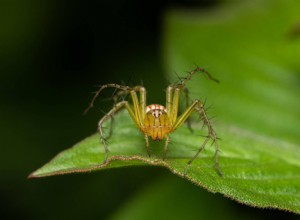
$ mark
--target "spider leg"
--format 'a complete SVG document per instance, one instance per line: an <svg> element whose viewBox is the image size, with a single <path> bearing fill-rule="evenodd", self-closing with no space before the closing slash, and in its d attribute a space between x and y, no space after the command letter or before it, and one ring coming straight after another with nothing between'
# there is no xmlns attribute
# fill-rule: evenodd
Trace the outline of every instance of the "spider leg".
<svg viewBox="0 0 300 220"><path fill-rule="evenodd" d="M115 94L113 94L114 107L118 102L119 98L119 97L126 96L130 93L130 90L122 90L120 91L119 91ZM114 117L112 114L110 118L111 120L110 126L109 133L106 139L110 138L113 132ZM125 101L125 99L124 97L122 101ZM113 92L115 93L117 91Z"/></svg>
<svg viewBox="0 0 300 220"><path fill-rule="evenodd" d="M168 145L170 141L170 139L169 135L166 135L166 139L164 147L163 156L163 160L165 160L168 149Z"/></svg>
<svg viewBox="0 0 300 220"><path fill-rule="evenodd" d="M117 84L107 84L99 86L99 88L95 93L94 98L93 96L92 100L89 105L85 110L83 114L86 114L93 106L95 101L99 95L104 89L109 88L114 88L126 91L130 91L134 90L130 87Z"/></svg>
<svg viewBox="0 0 300 220"><path fill-rule="evenodd" d="M189 72L185 78L180 79L180 82L176 84L172 84L168 86L166 93L166 97L167 103L166 102L167 113L171 121L173 127L172 131L176 130L179 127L184 123L184 121L188 120L188 126L191 130L189 119L188 119L190 115L193 111L197 111L200 115L205 125L208 129L208 133L207 138L201 146L193 158L189 161L183 175L186 175L187 171L194 159L198 156L201 151L205 146L210 139L215 143L216 152L215 155L215 166L220 176L222 176L221 169L220 171L218 160L218 145L216 133L213 129L204 109L203 104L199 100L195 100L186 110L183 114L178 117L177 115L178 113L179 95L181 90L185 91L187 101L185 102L188 107L188 90L184 90L187 82L192 79L192 76L197 73L200 72L204 73L209 79L214 81L218 83L219 81L211 76L209 72L202 68L198 67L197 68Z"/></svg>
<svg viewBox="0 0 300 220"><path fill-rule="evenodd" d="M215 156L214 154L215 160L215 168L220 176L223 176L223 174L219 166L219 151L218 138L216 133L213 128L207 115L205 109L204 105L202 103L198 103L198 104L195 109L198 112L208 129L208 132L207 139L211 139L213 142L215 146ZM195 156L197 157L200 152L198 153L197 151L197 153ZM192 160L194 160L193 157Z"/></svg>
<svg viewBox="0 0 300 220"><path fill-rule="evenodd" d="M136 92L140 92L140 100L139 105L140 103L140 108L141 116L143 117L145 115L146 111L146 89L142 86L136 86L131 89L135 91ZM129 94L130 94L131 91L129 90L122 90L120 91L119 91L113 96L114 104L116 104L121 96L125 96Z"/></svg>
<svg viewBox="0 0 300 220"><path fill-rule="evenodd" d="M175 125L177 119L178 109L179 96L180 92L181 89L176 87L176 85L170 85L167 87L166 94L166 108L167 114L170 120L173 127L173 128L177 125ZM167 134L166 139L163 155L163 160L165 160L168 149L168 145L170 141L170 138ZM189 103L188 94L188 89L184 90L184 91L186 95L186 102L187 108ZM188 122L188 126L192 132L189 119ZM174 131L177 128L173 129Z"/></svg>
<svg viewBox="0 0 300 220"><path fill-rule="evenodd" d="M179 116L174 125L173 130L175 130L183 124L193 111L194 111L198 112L205 125L208 129L208 133L206 139L197 151L196 153L189 161L184 172L185 176L189 168L193 161L197 158L199 154L205 147L209 140L212 140L215 145L215 167L219 175L222 176L222 173L219 166L218 155L219 149L217 136L209 120L205 111L204 105L202 104L200 100L196 99L192 104L183 114Z"/></svg>
<svg viewBox="0 0 300 220"><path fill-rule="evenodd" d="M111 136L113 131L114 117L114 116L113 113L110 117L110 123L108 136L104 139L109 139Z"/></svg>
<svg viewBox="0 0 300 220"><path fill-rule="evenodd" d="M151 157L151 151L149 141L148 136L146 133L144 136L146 145L147 151L148 156Z"/></svg>
<svg viewBox="0 0 300 220"><path fill-rule="evenodd" d="M118 102L120 97L123 97L122 101L125 101L126 96L129 94L130 94L130 90L121 90L117 92L117 93L113 95L114 107ZM112 134L113 130L112 130L114 122L114 118L112 114L111 119L110 128L108 137L106 138L109 138ZM140 86L137 86L132 89L136 91L140 90Z"/></svg>
<svg viewBox="0 0 300 220"><path fill-rule="evenodd" d="M167 99L166 107L168 115L170 119L173 124L177 121L178 107L179 98L180 90L184 92L186 96L186 104L188 107L188 102L189 94L188 90L185 87L187 82L192 79L192 76L197 73L200 72L204 73L208 78L208 79L212 80L216 82L220 82L219 81L211 76L210 73L203 68L197 67L197 68L191 71L189 71L187 76L181 79L179 83L169 85L166 92L166 101ZM188 126L191 131L191 128L189 120L188 121Z"/></svg>
<svg viewBox="0 0 300 220"><path fill-rule="evenodd" d="M176 87L181 89L185 87L186 83L190 80L191 80L193 75L200 72L205 74L207 78L216 82L219 83L219 80L216 79L210 75L210 73L203 68L199 67L197 67L197 68L193 70L188 72L188 75L181 80L181 82L176 84Z"/></svg>
<svg viewBox="0 0 300 220"><path fill-rule="evenodd" d="M184 175L185 177L190 166L194 159L196 159L201 151L203 150L207 143L210 139L210 137L207 137L204 142L203 142L201 146L197 151L195 155L189 160L186 167L184 171ZM218 172L220 175L220 172L218 168Z"/></svg>
<svg viewBox="0 0 300 220"><path fill-rule="evenodd" d="M135 116L135 121L140 128L141 128L143 120L145 114L142 113L146 111L146 91L144 87L140 86L139 86L132 88L130 87L117 84L107 84L100 86L98 91L95 94L90 104L84 112L85 115L87 113L89 109L93 107L94 102L97 98L101 92L103 90L106 88L115 88L124 91L128 91L128 93L130 93L132 99L133 105L133 112ZM139 101L136 92L137 88L139 88L140 94L140 98L141 104L140 106Z"/></svg>
<svg viewBox="0 0 300 220"><path fill-rule="evenodd" d="M189 106L189 91L186 87L183 89L184 95L185 93L186 105L186 110ZM186 120L187 124L189 130L193 133L193 130L191 126L191 120L189 116Z"/></svg>
<svg viewBox="0 0 300 220"><path fill-rule="evenodd" d="M114 93L113 98L114 104L116 104L118 102L120 97L122 97L122 99L125 99L126 97L130 92L126 90L125 91L121 90L122 91L118 91L115 95Z"/></svg>
<svg viewBox="0 0 300 220"><path fill-rule="evenodd" d="M170 85L167 87L166 94L166 110L168 115L171 120L172 117L172 113L173 105L172 101L174 89L174 85Z"/></svg>
<svg viewBox="0 0 300 220"><path fill-rule="evenodd" d="M132 119L137 125L139 128L139 122L136 117L133 111L129 105L127 101L122 101L118 103L105 115L104 115L98 123L98 131L100 135L100 139L104 147L106 155L105 156L104 163L107 162L108 155L109 151L107 147L106 140L106 139L104 136L103 128L102 126L105 121L109 118L110 118L118 111L122 108L125 107L129 113Z"/></svg>

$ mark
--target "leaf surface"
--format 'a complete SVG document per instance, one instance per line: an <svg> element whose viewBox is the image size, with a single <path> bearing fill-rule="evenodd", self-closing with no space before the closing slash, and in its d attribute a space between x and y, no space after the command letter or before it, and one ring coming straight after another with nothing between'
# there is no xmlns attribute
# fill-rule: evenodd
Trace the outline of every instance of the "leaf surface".
<svg viewBox="0 0 300 220"><path fill-rule="evenodd" d="M299 213L300 209L299 195L300 185L300 176L299 147L289 143L275 140L268 137L258 135L234 126L224 126L219 123L218 130L226 140L221 141L222 152L220 162L224 176L220 177L214 169L214 147L208 147L193 163L188 172L187 178L212 192L218 192L244 203L261 207L271 207L289 210ZM164 166L177 175L182 176L187 162L194 154L198 144L202 143L203 139L198 132L191 133L186 126L181 127L178 131L172 134L172 140L166 161L161 161L162 143L152 142L153 156L148 158L143 136L132 122L126 111L117 114L115 132L109 140L110 158L108 164L102 164L105 155L97 134L87 138L68 150L62 152L44 166L33 173L29 177L40 177L78 172L87 172L102 169L122 167L126 166L149 165ZM193 124L194 129L200 128L201 124Z"/></svg>

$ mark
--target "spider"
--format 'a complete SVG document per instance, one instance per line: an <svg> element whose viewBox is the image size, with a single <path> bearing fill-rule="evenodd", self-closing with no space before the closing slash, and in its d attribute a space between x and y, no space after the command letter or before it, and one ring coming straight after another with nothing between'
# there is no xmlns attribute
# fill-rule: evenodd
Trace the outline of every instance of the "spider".
<svg viewBox="0 0 300 220"><path fill-rule="evenodd" d="M198 73L202 73L206 75L208 79L212 80L218 83L219 81L211 76L205 69L199 67L189 72L187 76L181 79L179 83L169 85L166 90L166 106L156 104L146 105L146 89L140 85L132 87L116 84L107 84L99 86L99 90L95 92L95 94L85 113L91 108L93 107L94 102L102 91L107 88L114 88L119 91L113 97L115 103L113 108L108 113L104 115L98 123L98 133L100 134L100 138L105 150L104 164L107 160L109 151L107 145L102 126L105 121L110 118L113 119L113 115L122 108L126 108L132 120L144 135L148 155L150 158L150 147L148 138L151 136L152 140L159 141L165 139L165 143L163 151L163 160L165 160L168 149L168 145L170 141L170 133L174 132L177 129L186 121L188 122L188 126L190 127L188 119L192 112L197 112L207 128L208 133L204 141L195 154L188 162L184 171L184 176L186 176L188 170L192 163L211 139L215 146L215 168L221 177L222 173L219 167L218 156L218 140L217 135L213 128L205 110L204 105L199 99L194 100L190 106L187 101L187 109L182 114L178 116L179 95L181 91L185 92L187 99L188 97L188 91L185 87L187 82L191 79L194 74ZM132 100L132 105L130 105L128 101L123 100L118 102L120 96L130 95Z"/></svg>

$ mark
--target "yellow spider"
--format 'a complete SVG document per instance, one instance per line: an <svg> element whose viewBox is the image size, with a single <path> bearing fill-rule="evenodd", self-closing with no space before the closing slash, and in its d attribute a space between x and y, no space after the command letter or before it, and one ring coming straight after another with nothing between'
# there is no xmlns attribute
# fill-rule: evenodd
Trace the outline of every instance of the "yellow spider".
<svg viewBox="0 0 300 220"><path fill-rule="evenodd" d="M179 94L183 90L188 98L188 91L184 90L186 84L192 77L195 73L200 72L204 73L209 79L218 82L220 82L215 79L204 69L199 67L187 73L189 74L186 77L182 79L180 83L168 85L166 92L166 106L156 104L146 105L146 89L142 86L129 87L127 86L115 84L107 84L100 86L98 91L95 94L89 106L85 111L85 113L92 107L94 102L102 90L106 88L114 88L119 90L114 97L115 103L114 107L105 115L101 119L98 124L98 131L106 153L104 163L107 161L109 151L104 136L102 125L108 118L112 118L115 113L122 108L126 108L131 118L144 135L146 143L147 152L150 158L150 147L148 138L150 135L152 139L159 141L165 139L164 152L163 161L166 157L166 154L168 150L168 143L170 142L170 138L169 134L173 132L185 122L193 111L196 111L199 115L208 129L208 133L205 140L192 158L188 162L184 172L185 176L194 159L196 159L199 154L205 147L209 140L212 140L215 145L215 167L221 177L222 173L219 167L218 158L218 141L217 136L209 120L205 111L204 104L198 99L194 100L192 104L188 106L184 113L179 116L178 115ZM128 101L122 100L124 101L117 102L119 97L128 94L132 95L131 96L133 106L130 105ZM137 94L137 93L139 93L139 100Z"/></svg>

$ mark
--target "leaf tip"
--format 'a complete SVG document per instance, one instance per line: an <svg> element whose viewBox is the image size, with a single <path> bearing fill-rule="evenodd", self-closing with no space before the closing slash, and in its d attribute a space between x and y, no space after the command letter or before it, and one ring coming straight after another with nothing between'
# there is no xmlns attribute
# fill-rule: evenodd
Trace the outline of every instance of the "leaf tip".
<svg viewBox="0 0 300 220"><path fill-rule="evenodd" d="M28 179L38 178L40 176L36 175L36 171L35 171L31 173L27 176L27 180Z"/></svg>

